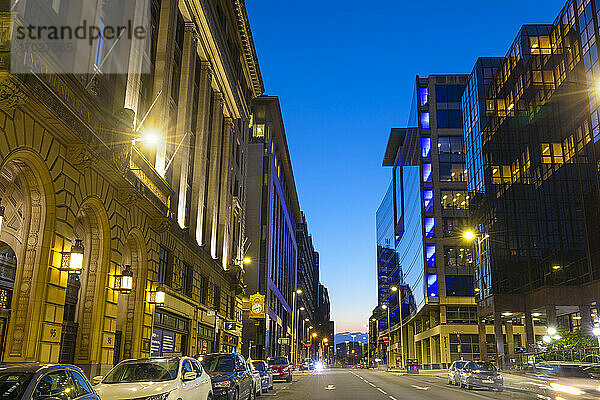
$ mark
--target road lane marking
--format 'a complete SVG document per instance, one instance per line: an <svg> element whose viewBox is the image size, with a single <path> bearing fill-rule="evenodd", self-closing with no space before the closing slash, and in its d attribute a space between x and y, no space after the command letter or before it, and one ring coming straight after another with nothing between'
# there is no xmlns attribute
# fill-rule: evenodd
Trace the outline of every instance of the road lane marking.
<svg viewBox="0 0 600 400"><path fill-rule="evenodd" d="M389 398L392 400L398 400L396 398L390 395Z"/></svg>
<svg viewBox="0 0 600 400"><path fill-rule="evenodd" d="M423 387L416 385L411 385L411 387L421 390L427 390L431 388L429 387Z"/></svg>
<svg viewBox="0 0 600 400"><path fill-rule="evenodd" d="M458 393L465 394L477 397L488 400L491 397L486 396L470 391L466 391L454 388L455 387L450 387L446 385L443 386L432 383L430 383L430 385L435 387L444 389L457 392ZM411 377L406 377L407 379L419 382L419 380Z"/></svg>
<svg viewBox="0 0 600 400"><path fill-rule="evenodd" d="M336 389L335 386L330 384L331 385L326 386L325 389L326 390L334 390Z"/></svg>
<svg viewBox="0 0 600 400"><path fill-rule="evenodd" d="M376 387L376 385L370 382L366 382L373 387Z"/></svg>
<svg viewBox="0 0 600 400"><path fill-rule="evenodd" d="M382 394L387 395L387 391L386 393L383 389L379 388L378 389Z"/></svg>

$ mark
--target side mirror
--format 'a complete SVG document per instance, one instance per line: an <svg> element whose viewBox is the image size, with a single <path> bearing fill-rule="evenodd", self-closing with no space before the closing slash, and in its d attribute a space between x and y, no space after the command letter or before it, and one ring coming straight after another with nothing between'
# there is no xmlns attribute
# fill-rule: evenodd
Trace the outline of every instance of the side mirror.
<svg viewBox="0 0 600 400"><path fill-rule="evenodd" d="M92 384L95 385L99 384L99 382L100 384L103 378L103 376L95 376L92 380Z"/></svg>
<svg viewBox="0 0 600 400"><path fill-rule="evenodd" d="M193 380L197 378L197 373L195 372L185 372L183 376L183 381L189 381Z"/></svg>

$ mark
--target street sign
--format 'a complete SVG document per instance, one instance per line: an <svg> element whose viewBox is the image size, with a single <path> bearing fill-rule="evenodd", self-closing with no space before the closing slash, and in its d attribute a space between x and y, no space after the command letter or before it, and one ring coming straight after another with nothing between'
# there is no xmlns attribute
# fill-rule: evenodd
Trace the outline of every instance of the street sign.
<svg viewBox="0 0 600 400"><path fill-rule="evenodd" d="M311 343L310 342L306 342L305 345L308 349L309 348L311 347Z"/></svg>
<svg viewBox="0 0 600 400"><path fill-rule="evenodd" d="M226 331L235 331L236 329L236 324L235 322L225 321L223 323L223 329Z"/></svg>
<svg viewBox="0 0 600 400"><path fill-rule="evenodd" d="M278 344L283 345L289 345L290 343L290 339L288 338L278 338Z"/></svg>

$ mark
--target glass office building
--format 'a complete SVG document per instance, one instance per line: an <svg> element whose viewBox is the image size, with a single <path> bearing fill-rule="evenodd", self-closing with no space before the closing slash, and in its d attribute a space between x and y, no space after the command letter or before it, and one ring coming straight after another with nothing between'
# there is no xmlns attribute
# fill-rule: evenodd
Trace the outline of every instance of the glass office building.
<svg viewBox="0 0 600 400"><path fill-rule="evenodd" d="M478 303L480 344L485 341L485 324L493 321L498 362L502 363L506 352L514 355L515 347L511 339L505 347L503 336L510 337L516 326L524 326L527 350L533 350L537 337L545 332L545 326L561 326L567 329L582 329L589 333L596 322L596 310L600 285L600 233L595 219L599 209L597 140L600 136L598 109L600 74L597 45L600 2L587 0L569 1L553 24L523 26L504 57L478 59L462 98L464 133L472 226L477 230L473 248L476 298Z"/></svg>

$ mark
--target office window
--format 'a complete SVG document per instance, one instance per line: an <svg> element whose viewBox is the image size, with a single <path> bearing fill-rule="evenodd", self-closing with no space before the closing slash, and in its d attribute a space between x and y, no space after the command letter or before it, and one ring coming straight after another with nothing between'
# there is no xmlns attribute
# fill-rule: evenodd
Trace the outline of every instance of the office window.
<svg viewBox="0 0 600 400"><path fill-rule="evenodd" d="M215 284L213 289L214 293L213 298L213 310L217 311L217 313L220 309L221 305L221 287L216 284Z"/></svg>
<svg viewBox="0 0 600 400"><path fill-rule="evenodd" d="M428 238L434 238L435 236L435 225L434 218L432 217L431 217L424 218L425 233L425 237Z"/></svg>
<svg viewBox="0 0 600 400"><path fill-rule="evenodd" d="M471 248L467 247L455 246L444 246L444 259L445 267L449 267L462 268L470 267L472 262L472 252Z"/></svg>
<svg viewBox="0 0 600 400"><path fill-rule="evenodd" d="M161 245L159 248L158 273L158 282L168 285L170 285L172 281L172 270L170 256L169 252L166 248Z"/></svg>
<svg viewBox="0 0 600 400"><path fill-rule="evenodd" d="M442 220L443 237L451 237L460 236L463 231L468 227L468 218L452 217L443 217Z"/></svg>
<svg viewBox="0 0 600 400"><path fill-rule="evenodd" d="M437 110L436 114L437 118L437 127L441 129L462 129L462 112L459 110Z"/></svg>
<svg viewBox="0 0 600 400"><path fill-rule="evenodd" d="M439 177L440 181L447 182L466 182L466 171L464 163L439 162Z"/></svg>
<svg viewBox="0 0 600 400"><path fill-rule="evenodd" d="M99 35L97 40L96 49L95 61L94 63L97 68L100 68L102 64L103 60L104 46L104 37L101 35ZM100 32L104 31L104 24L102 20L100 20L99 23L98 27L100 31Z"/></svg>
<svg viewBox="0 0 600 400"><path fill-rule="evenodd" d="M423 182L429 183L427 182L432 182L432 164L430 163L426 163L428 164L422 164L423 178Z"/></svg>
<svg viewBox="0 0 600 400"><path fill-rule="evenodd" d="M433 202L434 194L433 190L424 190L423 195L424 203L424 207L425 211L433 211Z"/></svg>
<svg viewBox="0 0 600 400"><path fill-rule="evenodd" d="M199 281L199 301L204 304L208 303L207 302L208 290L209 281L207 277L203 275L201 275Z"/></svg>
<svg viewBox="0 0 600 400"><path fill-rule="evenodd" d="M446 275L446 296L474 296L474 283L472 275Z"/></svg>
<svg viewBox="0 0 600 400"><path fill-rule="evenodd" d="M430 129L430 114L427 112L423 113L420 113L420 120L421 128L426 129Z"/></svg>
<svg viewBox="0 0 600 400"><path fill-rule="evenodd" d="M427 291L428 297L437 297L438 295L438 287L437 283L438 279L437 274L428 274L427 277Z"/></svg>
<svg viewBox="0 0 600 400"><path fill-rule="evenodd" d="M465 88L465 85L435 85L436 97L436 103L461 103L461 98Z"/></svg>
<svg viewBox="0 0 600 400"><path fill-rule="evenodd" d="M465 306L466 307L454 307L448 306L446 309L446 319L448 324L477 324L477 308Z"/></svg>
<svg viewBox="0 0 600 400"><path fill-rule="evenodd" d="M192 292L193 278L193 270L191 266L185 263L182 263L181 280L181 293L190 297Z"/></svg>
<svg viewBox="0 0 600 400"><path fill-rule="evenodd" d="M464 210L468 209L469 205L469 196L466 191L441 190L441 201L442 209L447 210Z"/></svg>
<svg viewBox="0 0 600 400"><path fill-rule="evenodd" d="M437 140L438 140L438 150L439 154L464 154L464 142L462 136L439 136Z"/></svg>
<svg viewBox="0 0 600 400"><path fill-rule="evenodd" d="M435 268L436 266L436 246L434 245L426 245L426 264L428 268Z"/></svg>

